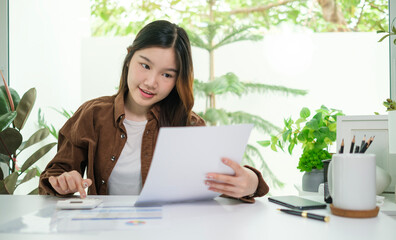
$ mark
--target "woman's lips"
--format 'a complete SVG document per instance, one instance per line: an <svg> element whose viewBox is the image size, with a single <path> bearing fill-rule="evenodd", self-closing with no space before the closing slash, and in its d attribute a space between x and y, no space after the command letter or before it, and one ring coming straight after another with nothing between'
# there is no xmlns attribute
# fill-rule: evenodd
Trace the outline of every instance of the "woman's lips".
<svg viewBox="0 0 396 240"><path fill-rule="evenodd" d="M140 91L142 96L146 98L152 98L154 95L154 93L152 93L146 90L144 90L140 88L139 89Z"/></svg>

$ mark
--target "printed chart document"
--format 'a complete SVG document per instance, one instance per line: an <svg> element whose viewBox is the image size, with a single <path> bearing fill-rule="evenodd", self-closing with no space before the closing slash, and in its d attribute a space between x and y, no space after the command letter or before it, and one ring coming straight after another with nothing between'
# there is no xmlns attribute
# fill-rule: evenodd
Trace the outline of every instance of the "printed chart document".
<svg viewBox="0 0 396 240"><path fill-rule="evenodd" d="M154 154L150 169L144 187L134 206L143 206L160 205L175 202L202 200L212 199L220 194L208 190L208 186L204 183L207 173L214 172L228 174L234 174L233 169L221 163L221 158L226 157L240 163L242 159L253 125L251 124L242 124L240 125L219 126L211 127L180 127L162 128L160 129Z"/></svg>

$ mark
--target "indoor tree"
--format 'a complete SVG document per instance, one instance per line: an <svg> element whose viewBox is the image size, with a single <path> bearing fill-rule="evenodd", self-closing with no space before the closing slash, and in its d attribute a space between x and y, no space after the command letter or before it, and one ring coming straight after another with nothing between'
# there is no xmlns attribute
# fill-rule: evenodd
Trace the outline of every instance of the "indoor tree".
<svg viewBox="0 0 396 240"><path fill-rule="evenodd" d="M134 34L146 24L157 19L167 19L184 27L188 32L192 45L207 51L209 58L209 79L204 81L195 79L194 93L197 98L202 97L206 98L205 111L198 113L211 125L242 123L254 123L256 130L269 134L280 129L273 124L258 116L241 111L235 112L229 112L216 106L216 97L227 94L232 94L239 97L245 96L254 92L264 94L271 92L295 95L304 95L307 91L246 81L241 81L235 73L230 72L221 76L216 76L214 62L216 50L224 46L240 41L253 41L262 39L268 29L286 21L309 28L316 32L327 31L365 31L374 29L378 22L386 23L387 9L387 0L368 1L304 0L252 0L248 2L240 0L211 0L193 1L185 0L161 1L155 0L133 1L128 4L124 2L113 0L92 0L92 16L94 20L92 27L93 36L101 36L105 35L122 36ZM271 176L273 187L281 184L271 172L257 148L252 145L248 145L245 156L245 161L263 170L265 174ZM260 166L256 166L254 159L259 159Z"/></svg>

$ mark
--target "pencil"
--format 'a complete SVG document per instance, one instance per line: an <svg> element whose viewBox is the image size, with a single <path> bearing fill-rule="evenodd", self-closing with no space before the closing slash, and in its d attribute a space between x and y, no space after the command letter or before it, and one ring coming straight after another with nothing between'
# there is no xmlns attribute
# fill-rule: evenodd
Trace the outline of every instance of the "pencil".
<svg viewBox="0 0 396 240"><path fill-rule="evenodd" d="M286 209L276 209L278 210L285 213L297 216L301 216L301 217L313 219L326 222L329 222L330 218L329 216L324 216L316 214L309 213L306 211L301 211Z"/></svg>
<svg viewBox="0 0 396 240"><path fill-rule="evenodd" d="M340 148L339 153L343 153L344 149L344 139L342 139L341 147Z"/></svg>
<svg viewBox="0 0 396 240"><path fill-rule="evenodd" d="M354 134L352 141L350 149L350 153L353 153L355 142L355 136Z"/></svg>
<svg viewBox="0 0 396 240"><path fill-rule="evenodd" d="M360 147L358 146L356 146L354 154L355 153L359 153L359 151Z"/></svg>
<svg viewBox="0 0 396 240"><path fill-rule="evenodd" d="M362 148L362 153L365 153L367 150L371 145L374 139L374 137L370 137L370 138L367 143L365 148L363 150Z"/></svg>
<svg viewBox="0 0 396 240"><path fill-rule="evenodd" d="M363 146L360 150L360 153L363 153L367 150L368 142L365 142Z"/></svg>
<svg viewBox="0 0 396 240"><path fill-rule="evenodd" d="M365 134L361 143L360 149L362 149L365 143L366 136Z"/></svg>

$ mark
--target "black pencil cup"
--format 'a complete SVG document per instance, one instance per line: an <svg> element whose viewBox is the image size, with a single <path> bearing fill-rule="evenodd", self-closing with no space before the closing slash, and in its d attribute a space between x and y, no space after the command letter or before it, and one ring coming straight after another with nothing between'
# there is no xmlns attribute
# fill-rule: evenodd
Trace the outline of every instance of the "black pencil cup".
<svg viewBox="0 0 396 240"><path fill-rule="evenodd" d="M327 160L322 160L322 161L324 165L324 201L327 203L332 203L332 198L331 198L328 186L328 169L331 159L325 159Z"/></svg>

